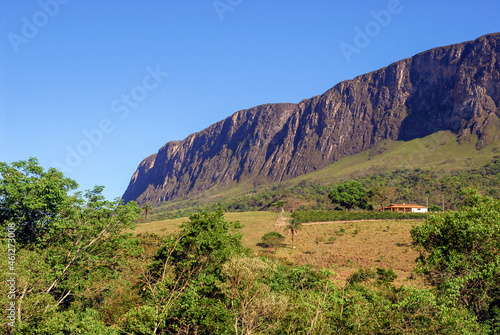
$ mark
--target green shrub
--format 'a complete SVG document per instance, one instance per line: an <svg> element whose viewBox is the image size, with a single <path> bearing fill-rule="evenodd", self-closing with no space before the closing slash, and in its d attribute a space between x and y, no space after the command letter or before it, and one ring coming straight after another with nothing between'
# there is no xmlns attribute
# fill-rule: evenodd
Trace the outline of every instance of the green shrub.
<svg viewBox="0 0 500 335"><path fill-rule="evenodd" d="M426 214L420 213L408 213L386 212L382 212L360 211L356 212L340 211L320 211L310 210L308 211L296 211L291 215L295 220L302 223L315 222L341 221L364 220L377 220L400 219L422 219L426 217Z"/></svg>

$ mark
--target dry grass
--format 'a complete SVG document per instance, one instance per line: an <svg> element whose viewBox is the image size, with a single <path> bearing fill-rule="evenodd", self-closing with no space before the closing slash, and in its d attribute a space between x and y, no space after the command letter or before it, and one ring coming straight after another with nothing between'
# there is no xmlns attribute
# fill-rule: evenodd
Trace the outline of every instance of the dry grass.
<svg viewBox="0 0 500 335"><path fill-rule="evenodd" d="M272 212L266 212L254 212L232 213L226 213L225 216L230 221L239 221L244 227L239 231L243 234L242 243L246 247L256 250L262 250L262 248L257 247L257 243L260 243L262 236L266 233L274 230L274 225L278 217L278 213Z"/></svg>
<svg viewBox="0 0 500 335"><path fill-rule="evenodd" d="M295 238L295 249L291 250L291 236L281 231L286 237L286 246L279 249L273 257L282 258L301 265L308 264L331 269L338 274L339 281L345 281L350 274L362 268L376 268L393 269L398 276L395 284L422 287L423 283L422 278L414 275L415 260L419 255L411 246L410 230L412 226L420 225L423 221L413 220L384 220L379 221L335 222L323 224L304 225L299 233ZM230 221L240 221L244 226L241 230L243 237L242 242L244 246L266 255L267 251L257 245L264 234L275 230L275 224L278 214L273 212L245 212L243 213L227 213L226 218ZM177 225L187 220L187 218L149 222L137 225L136 233L147 232L154 232L162 235L178 231ZM324 242L314 243L318 238L323 238Z"/></svg>
<svg viewBox="0 0 500 335"><path fill-rule="evenodd" d="M225 216L228 221L238 221L244 226L240 231L243 235L242 241L244 246L256 249L256 244L260 242L262 235L274 229L274 225L278 215L278 213L270 212L236 212L232 213L226 213ZM179 218L173 219L138 223L134 232L137 233L155 233L162 235L174 233L179 231L179 225L189 220L188 218Z"/></svg>
<svg viewBox="0 0 500 335"><path fill-rule="evenodd" d="M331 269L339 275L338 279L344 281L354 272L362 268L376 268L393 269L398 276L396 285L406 284L420 287L424 284L421 278L414 275L415 260L419 253L412 249L410 231L412 226L421 224L423 221L411 220L398 221L392 220L377 221L333 222L328 224L304 225L300 233L295 236L295 250L291 250L291 235L286 238L287 247L279 250L277 256L286 258L299 264L310 264ZM315 243L318 238L323 238L324 242Z"/></svg>
<svg viewBox="0 0 500 335"><path fill-rule="evenodd" d="M171 234L179 231L178 225L188 220L188 218L176 218L178 219L163 220L157 221L143 222L136 225L134 232L138 234L141 233L155 233L160 235Z"/></svg>

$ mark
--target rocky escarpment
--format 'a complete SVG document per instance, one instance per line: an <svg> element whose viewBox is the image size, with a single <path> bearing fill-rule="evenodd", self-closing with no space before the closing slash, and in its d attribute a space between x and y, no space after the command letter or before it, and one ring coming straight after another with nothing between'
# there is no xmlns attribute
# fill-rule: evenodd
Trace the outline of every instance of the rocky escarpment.
<svg viewBox="0 0 500 335"><path fill-rule="evenodd" d="M189 195L215 187L224 188L245 181L261 182L266 181L278 182L320 169L344 157L372 148L385 139L398 140L410 140L444 130L451 130L457 134L460 141L472 134L479 136L478 149L498 135L498 118L500 111L500 33L483 36L473 41L433 49L395 63L381 69L338 84L323 94L296 104L268 104L241 111L181 141L169 142L155 154L145 159L134 174L123 197L127 201L132 200L157 203Z"/></svg>

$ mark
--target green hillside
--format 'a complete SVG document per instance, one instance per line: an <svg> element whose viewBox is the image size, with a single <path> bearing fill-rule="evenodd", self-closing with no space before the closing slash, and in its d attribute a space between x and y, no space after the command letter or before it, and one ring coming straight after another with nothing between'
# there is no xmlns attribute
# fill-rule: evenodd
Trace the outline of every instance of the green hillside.
<svg viewBox="0 0 500 335"><path fill-rule="evenodd" d="M490 145L480 150L476 149L477 138L471 137L468 141L458 144L456 135L446 131L442 131L426 137L406 142L402 141L384 141L375 148L350 157L345 158L318 171L290 180L292 184L305 180L317 182L322 182L326 180L342 180L398 169L431 169L436 172L444 174L461 170L477 168L491 162L495 155L500 155L500 143Z"/></svg>
<svg viewBox="0 0 500 335"><path fill-rule="evenodd" d="M453 188L454 198L449 198L450 184L459 179L461 186L472 186L489 191L488 186L483 184L492 180L481 178L484 174L478 174L480 170L500 157L500 145L497 141L478 150L476 148L477 138L473 136L459 144L456 135L445 130L426 137L409 141L384 141L375 148L340 160L320 170L274 185L268 183L251 180L228 189L213 188L194 197L166 203L155 209L153 216L157 219L187 215L196 210L220 206L229 211L270 209L272 204L281 200L285 202L285 209L329 209L329 202L325 196L333 185L348 180L357 179L367 187L380 185L393 187L396 191L393 200L398 201L430 201L441 205L443 194L447 197L445 201L448 206L456 206L458 196ZM406 185L407 179L421 179L428 178L434 182L433 186L419 185ZM420 188L419 193L413 193L412 187ZM444 190L442 183L447 185Z"/></svg>

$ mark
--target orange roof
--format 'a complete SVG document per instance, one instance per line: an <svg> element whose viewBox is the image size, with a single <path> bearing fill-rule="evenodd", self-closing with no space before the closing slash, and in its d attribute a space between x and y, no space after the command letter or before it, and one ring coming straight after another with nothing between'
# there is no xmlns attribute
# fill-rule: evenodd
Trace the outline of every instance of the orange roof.
<svg viewBox="0 0 500 335"><path fill-rule="evenodd" d="M394 208L396 207L401 208L427 208L426 206L422 206L417 204L391 204L391 205L384 208Z"/></svg>

